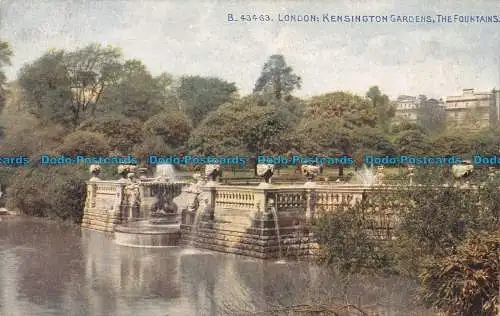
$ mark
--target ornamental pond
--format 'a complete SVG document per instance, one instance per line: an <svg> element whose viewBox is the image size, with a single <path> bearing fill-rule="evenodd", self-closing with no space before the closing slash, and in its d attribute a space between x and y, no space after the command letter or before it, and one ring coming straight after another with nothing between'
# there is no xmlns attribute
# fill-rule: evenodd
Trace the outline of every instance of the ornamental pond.
<svg viewBox="0 0 500 316"><path fill-rule="evenodd" d="M222 253L181 247L163 248L135 248L116 245L106 234L41 219L16 217L4 217L0 224L0 315L10 316L31 315L179 315L279 315L279 313L261 314L257 312L284 306L302 304L334 304L346 298L352 303L367 306L383 315L423 315L423 311L412 303L415 285L406 279L354 278L349 282L327 269L307 262L262 260Z"/></svg>

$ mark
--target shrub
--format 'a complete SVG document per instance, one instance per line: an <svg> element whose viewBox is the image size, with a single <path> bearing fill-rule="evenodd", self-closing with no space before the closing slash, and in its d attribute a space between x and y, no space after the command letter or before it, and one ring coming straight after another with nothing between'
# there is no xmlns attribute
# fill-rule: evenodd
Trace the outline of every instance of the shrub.
<svg viewBox="0 0 500 316"><path fill-rule="evenodd" d="M177 154L177 152L175 152L166 144L161 136L148 136L143 143L134 146L132 153L139 159L145 162L146 157L150 154L162 155Z"/></svg>
<svg viewBox="0 0 500 316"><path fill-rule="evenodd" d="M142 129L142 123L138 120L125 117L125 116L114 113L111 113L97 118L90 119L84 122L79 126L79 130L84 131L98 133L104 135L109 146L113 150L117 150L123 153L127 153L128 154L134 145L141 143L143 140Z"/></svg>
<svg viewBox="0 0 500 316"><path fill-rule="evenodd" d="M492 201L483 199L480 205L479 201L485 188L478 189L451 187L428 187L416 188L403 192L412 203L408 203L408 210L402 218L398 231L398 236L402 239L411 240L414 245L413 253L416 252L437 257L451 254L470 232L488 229L492 220L491 215L487 215L483 210L483 205L491 205Z"/></svg>
<svg viewBox="0 0 500 316"><path fill-rule="evenodd" d="M192 124L187 115L180 111L176 110L172 110L152 117L144 123L143 128L144 133L149 136L160 136L164 143L175 148L184 144L188 139L192 129Z"/></svg>
<svg viewBox="0 0 500 316"><path fill-rule="evenodd" d="M387 192L383 190L368 192L368 198L361 203L329 214L321 214L317 220L316 231L323 260L338 266L344 270L359 270L355 266L383 271L395 272L416 278L429 261L452 255L468 234L482 230L493 231L499 228L500 201L497 184L491 183L477 189L453 187L423 187L403 188ZM370 237L384 233L384 224L389 234L384 237L390 242L383 242Z"/></svg>
<svg viewBox="0 0 500 316"><path fill-rule="evenodd" d="M435 260L427 266L421 276L422 287L421 295L426 303L452 315L498 316L499 308L499 292L500 284L499 280L500 264L499 254L500 240L500 233L497 231L492 233L471 234L458 249L456 253L440 260Z"/></svg>
<svg viewBox="0 0 500 316"><path fill-rule="evenodd" d="M64 128L58 125L48 126L45 127L37 125L36 121L28 121L19 126L6 129L5 138L1 146L2 151L4 154L15 155L22 155L29 156L35 153L46 150L50 150L59 146L61 143L66 133Z"/></svg>
<svg viewBox="0 0 500 316"><path fill-rule="evenodd" d="M88 174L84 170L83 166L66 165L58 166L39 166L33 165L25 168L17 170L15 175L12 177L7 190L7 208L18 210L22 213L27 215L43 217L47 217L80 222L84 206L86 187L85 182L88 178Z"/></svg>
<svg viewBox="0 0 500 316"><path fill-rule="evenodd" d="M366 206L360 203L353 207L345 206L344 210L329 213L321 212L315 227L315 233L320 245L320 261L336 266L341 272L354 272L374 270L384 271L391 269L392 265L390 257L385 250L384 244L371 238L369 228L373 222L365 216Z"/></svg>
<svg viewBox="0 0 500 316"><path fill-rule="evenodd" d="M61 145L57 150L62 155L74 156L78 155L91 156L108 155L110 149L105 138L102 134L84 131L77 131L70 134L64 138L64 141Z"/></svg>

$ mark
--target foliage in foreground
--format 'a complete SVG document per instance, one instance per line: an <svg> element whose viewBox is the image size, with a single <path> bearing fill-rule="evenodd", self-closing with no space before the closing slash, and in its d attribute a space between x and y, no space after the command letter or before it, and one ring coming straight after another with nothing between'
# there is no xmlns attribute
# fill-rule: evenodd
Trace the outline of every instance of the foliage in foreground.
<svg viewBox="0 0 500 316"><path fill-rule="evenodd" d="M368 200L351 207L347 206L335 213L325 213L319 218L316 232L321 250L321 259L346 272L368 271L373 272L394 272L416 279L421 275L422 299L430 306L455 315L494 315L498 310L499 281L498 274L500 270L498 249L499 245L499 219L500 205L498 197L498 183L491 183L481 187L477 190L460 187L424 187L387 192L373 192ZM384 229L384 221L392 217L394 228L387 235L389 241L380 241L370 237Z"/></svg>
<svg viewBox="0 0 500 316"><path fill-rule="evenodd" d="M45 217L80 222L82 215L86 193L85 180L88 180L88 174L80 167L63 165L61 166L53 166L47 167L31 166L25 169L19 169L14 176L7 190L7 208L13 210L18 210L23 214L32 216Z"/></svg>
<svg viewBox="0 0 500 316"><path fill-rule="evenodd" d="M379 250L385 245L376 242L371 238L368 232L365 228L366 224L364 213L360 206L359 208L349 208L334 214L321 214L316 229L316 235L321 248L320 261L337 266L340 271L353 273L389 267L387 254Z"/></svg>
<svg viewBox="0 0 500 316"><path fill-rule="evenodd" d="M452 315L470 315L483 316L496 315L499 310L499 303L498 299L500 284L499 276L500 270L500 232L497 231L489 234L483 233L471 235L458 249L456 253L440 260L435 260L427 266L420 277L422 282L422 297L428 304Z"/></svg>

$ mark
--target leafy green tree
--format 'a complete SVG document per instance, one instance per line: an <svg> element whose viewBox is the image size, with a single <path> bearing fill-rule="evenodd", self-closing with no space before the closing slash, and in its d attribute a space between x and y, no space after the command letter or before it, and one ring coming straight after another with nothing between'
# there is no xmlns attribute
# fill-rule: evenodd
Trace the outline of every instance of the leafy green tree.
<svg viewBox="0 0 500 316"><path fill-rule="evenodd" d="M183 109L192 120L194 126L198 125L208 113L215 110L221 105L227 102L233 101L237 91L237 89L234 83L229 83L218 78L194 76L189 76L181 78L177 93L178 98L182 101Z"/></svg>
<svg viewBox="0 0 500 316"><path fill-rule="evenodd" d="M473 137L470 133L463 131L455 131L446 131L438 136L432 140L432 147L434 151L438 154L447 155L466 155L471 154L474 150L474 141Z"/></svg>
<svg viewBox="0 0 500 316"><path fill-rule="evenodd" d="M120 61L121 53L116 47L103 47L96 44L92 44L72 52L66 52L62 50L52 50L31 64L24 66L19 75L19 83L23 88L32 111L36 116L47 122L61 123L72 128L76 128L89 110L93 111L97 106L103 92L114 82L121 67Z"/></svg>
<svg viewBox="0 0 500 316"><path fill-rule="evenodd" d="M403 131L396 136L394 140L394 144L397 149L398 153L402 155L427 155L433 151L434 149L428 137L425 133L418 130L411 129Z"/></svg>
<svg viewBox="0 0 500 316"><path fill-rule="evenodd" d="M445 127L445 113L444 109L440 106L439 101L435 99L427 99L421 103L418 112L418 124L431 133L435 133L442 132Z"/></svg>
<svg viewBox="0 0 500 316"><path fill-rule="evenodd" d="M317 223L314 227L317 238L320 245L320 253L319 260L336 267L342 272L355 272L367 271L386 268L389 258L381 253L377 241L370 237L370 233L366 228L369 222L363 210L363 205L359 204L354 207L349 207L344 204L339 209L339 211L332 213L321 212L318 218Z"/></svg>
<svg viewBox="0 0 500 316"><path fill-rule="evenodd" d="M406 121L402 121L392 126L392 134L396 135L402 132L408 131L411 130L415 130L421 133L426 133L425 129L420 125L413 122Z"/></svg>
<svg viewBox="0 0 500 316"><path fill-rule="evenodd" d="M377 121L380 126L385 130L383 131L388 131L389 123L390 118L394 117L395 113L395 108L392 106L388 96L384 94L382 94L378 86L371 86L366 94L366 96L370 101L377 114Z"/></svg>
<svg viewBox="0 0 500 316"><path fill-rule="evenodd" d="M38 166L34 165L22 169L18 169L15 174L11 177L7 190L7 207L13 210L17 210L26 215L66 220L78 223L81 222L84 207L86 186L85 182L88 178L88 174L83 166L57 165L59 166ZM50 195L50 199L46 198Z"/></svg>
<svg viewBox="0 0 500 316"><path fill-rule="evenodd" d="M83 122L78 128L78 130L97 133L104 135L111 150L118 151L124 154L128 154L133 147L143 141L142 123L138 119L126 117L121 114L109 112L94 118L91 118Z"/></svg>
<svg viewBox="0 0 500 316"><path fill-rule="evenodd" d="M44 152L52 150L58 147L62 142L66 133L65 128L59 125L45 126L40 126L38 121L32 118L24 116L20 116L23 120L18 125L8 128L0 148L3 154L10 155L25 155L30 156L43 151Z"/></svg>
<svg viewBox="0 0 500 316"><path fill-rule="evenodd" d="M145 167L149 166L146 160L148 155L153 154L160 155L167 155L178 154L178 151L176 151L167 144L165 142L162 136L145 135L143 142L139 144L137 144L133 147L132 151L135 157L141 161L141 166Z"/></svg>
<svg viewBox="0 0 500 316"><path fill-rule="evenodd" d="M472 135L472 150L474 153L478 153L482 154L489 155L497 154L500 150L500 128L492 128L488 127L478 131L475 135Z"/></svg>
<svg viewBox="0 0 500 316"><path fill-rule="evenodd" d="M2 70L3 67L12 65L10 60L13 54L13 53L8 43L9 42L1 41L0 39L0 110L4 108L6 97L6 92L4 88L4 84L6 83L6 77L3 71Z"/></svg>
<svg viewBox="0 0 500 316"><path fill-rule="evenodd" d="M254 88L253 93L257 93L272 94L275 99L279 100L290 95L295 89L301 89L301 78L293 73L293 69L286 64L285 59L283 55L272 55L265 64L260 76L257 81Z"/></svg>
<svg viewBox="0 0 500 316"><path fill-rule="evenodd" d="M101 106L98 110L98 112L112 113L114 115L119 115L144 121L162 110L166 101L166 89L172 82L172 77L165 73L155 78L150 73L142 62L138 60L127 60L124 64L121 70L117 75L116 83L109 87L102 96L102 102Z"/></svg>
<svg viewBox="0 0 500 316"><path fill-rule="evenodd" d="M103 134L96 133L85 131L76 131L64 137L63 143L55 150L60 154L70 156L82 155L87 156L103 156L108 155L110 149L107 143L106 139Z"/></svg>
<svg viewBox="0 0 500 316"><path fill-rule="evenodd" d="M298 128L300 134L302 134L305 140L304 148L309 152L314 152L320 154L339 152L352 153L354 146L355 135L360 135L363 128L375 126L376 119L375 112L369 103L364 99L358 96L344 92L335 92L311 98L308 103L305 111L304 118Z"/></svg>
<svg viewBox="0 0 500 316"><path fill-rule="evenodd" d="M396 149L393 145L390 140L384 132L384 131L378 128L367 127L354 130L353 137L353 142L354 146L353 151L360 153L368 154L381 155L393 155L396 153Z"/></svg>
<svg viewBox="0 0 500 316"><path fill-rule="evenodd" d="M144 134L148 136L160 136L165 144L166 144L170 147L177 148L183 145L187 140L192 130L192 123L185 113L181 111L172 109L172 110L154 116L144 123L143 128Z"/></svg>
<svg viewBox="0 0 500 316"><path fill-rule="evenodd" d="M198 152L206 153L251 155L257 152L262 153L286 153L296 145L292 137L298 118L288 109L293 107L286 104L282 106L257 96L252 95L223 105L207 116L196 130L194 130L188 142L189 149ZM292 104L298 100L290 100Z"/></svg>
<svg viewBox="0 0 500 316"><path fill-rule="evenodd" d="M30 65L26 65L21 69L18 81L23 91L23 94L28 104L29 112L44 123L60 123L67 126L71 125L71 109L69 105L72 98L71 86L66 74L64 66L64 51L52 51L47 53Z"/></svg>

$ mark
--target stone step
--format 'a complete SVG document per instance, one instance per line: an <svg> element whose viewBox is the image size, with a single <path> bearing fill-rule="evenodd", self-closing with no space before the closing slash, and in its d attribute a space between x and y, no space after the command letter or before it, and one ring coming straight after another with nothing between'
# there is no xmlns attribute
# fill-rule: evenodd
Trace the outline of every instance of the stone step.
<svg viewBox="0 0 500 316"><path fill-rule="evenodd" d="M239 247L229 247L226 245L213 244L200 242L193 242L191 245L197 248L205 249L215 251L235 254L253 257L256 258L266 259L279 258L280 256L279 249L274 251L267 251L263 252L250 249L246 249ZM308 249L287 251L282 251L282 255L285 257L302 257L306 258L309 257L313 257L313 253Z"/></svg>
<svg viewBox="0 0 500 316"><path fill-rule="evenodd" d="M205 239L209 239L215 241L248 244L254 245L258 245L264 247L271 247L275 246L278 247L278 238L269 239L265 239L265 240L252 237L242 236L237 236L224 234L217 232L196 232L192 234L183 234L183 238L187 240ZM281 246L297 245L301 245L301 247L311 244L311 239L306 237L302 238L285 237L280 239Z"/></svg>
<svg viewBox="0 0 500 316"><path fill-rule="evenodd" d="M264 234L261 230L259 233L245 232L240 232L228 230L215 229L207 227L204 227L202 222L202 225L196 230L199 232L236 236L256 239L263 240L275 240L275 229L269 229L270 234ZM286 232L286 229L281 229L280 234L282 238L295 237L297 236L295 229L290 232ZM189 235L191 232L191 226L181 226L181 229L184 235ZM313 233L302 232L301 237L308 238L313 238Z"/></svg>

